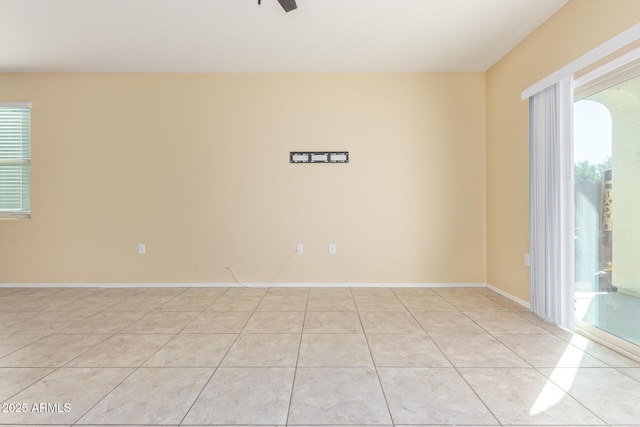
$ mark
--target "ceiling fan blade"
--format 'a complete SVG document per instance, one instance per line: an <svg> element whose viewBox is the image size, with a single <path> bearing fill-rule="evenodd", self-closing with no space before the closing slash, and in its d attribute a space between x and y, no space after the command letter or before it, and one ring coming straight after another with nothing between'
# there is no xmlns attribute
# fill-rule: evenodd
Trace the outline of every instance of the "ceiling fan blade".
<svg viewBox="0 0 640 427"><path fill-rule="evenodd" d="M289 12L297 8L296 0L278 0L278 1L285 11L285 12Z"/></svg>

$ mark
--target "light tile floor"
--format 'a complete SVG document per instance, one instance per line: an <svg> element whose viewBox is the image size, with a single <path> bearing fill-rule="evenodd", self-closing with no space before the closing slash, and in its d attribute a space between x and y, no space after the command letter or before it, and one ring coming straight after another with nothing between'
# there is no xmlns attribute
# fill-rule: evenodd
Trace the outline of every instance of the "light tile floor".
<svg viewBox="0 0 640 427"><path fill-rule="evenodd" d="M546 323L517 304L485 288L293 288L183 288L65 289L1 288L0 301L0 425L151 425L374 426L517 425L521 426L640 425L640 364L600 345Z"/></svg>

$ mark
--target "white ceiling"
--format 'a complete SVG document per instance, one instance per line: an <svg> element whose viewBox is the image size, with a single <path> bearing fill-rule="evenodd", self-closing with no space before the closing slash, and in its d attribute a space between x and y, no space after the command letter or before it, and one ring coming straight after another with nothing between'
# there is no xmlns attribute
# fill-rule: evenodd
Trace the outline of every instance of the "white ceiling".
<svg viewBox="0 0 640 427"><path fill-rule="evenodd" d="M461 71L485 71L569 0L297 0L298 9L286 14L275 0L262 0L262 7L257 7L257 0L0 0L0 72L374 72Z"/></svg>

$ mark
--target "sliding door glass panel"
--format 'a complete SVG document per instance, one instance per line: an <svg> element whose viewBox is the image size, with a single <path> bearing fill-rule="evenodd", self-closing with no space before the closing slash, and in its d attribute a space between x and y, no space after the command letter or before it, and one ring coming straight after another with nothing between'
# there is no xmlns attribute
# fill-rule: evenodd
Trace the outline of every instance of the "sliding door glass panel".
<svg viewBox="0 0 640 427"><path fill-rule="evenodd" d="M636 77L576 101L574 105L574 168L575 212L575 281L577 322L581 321L636 345L640 346L640 77Z"/></svg>

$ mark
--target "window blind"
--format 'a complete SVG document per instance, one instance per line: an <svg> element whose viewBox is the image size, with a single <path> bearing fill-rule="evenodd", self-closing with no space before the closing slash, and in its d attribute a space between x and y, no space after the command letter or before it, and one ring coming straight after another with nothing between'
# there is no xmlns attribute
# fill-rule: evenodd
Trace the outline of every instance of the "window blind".
<svg viewBox="0 0 640 427"><path fill-rule="evenodd" d="M574 243L573 206L574 200L572 178L573 157L572 152L572 78L568 77L530 97L530 154L529 158L530 196L531 310L543 318L569 329L573 329L575 311L574 282Z"/></svg>
<svg viewBox="0 0 640 427"><path fill-rule="evenodd" d="M31 209L30 204L30 171L31 165L30 108L29 104L0 104L0 217L29 217Z"/></svg>

